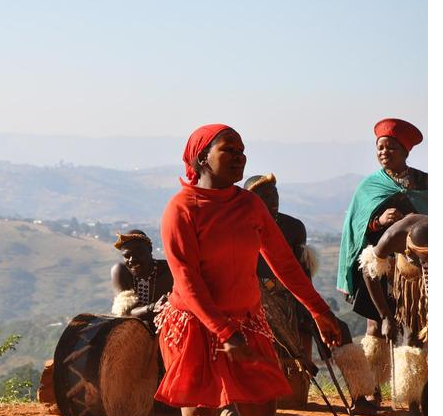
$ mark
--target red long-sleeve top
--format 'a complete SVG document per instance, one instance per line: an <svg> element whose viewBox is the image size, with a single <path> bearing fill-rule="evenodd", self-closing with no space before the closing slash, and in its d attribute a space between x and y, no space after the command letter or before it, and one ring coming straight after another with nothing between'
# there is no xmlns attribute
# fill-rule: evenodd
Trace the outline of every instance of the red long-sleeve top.
<svg viewBox="0 0 443 416"><path fill-rule="evenodd" d="M192 186L182 181L182 190L171 199L166 208L162 220L161 232L166 256L174 279L173 289L169 301L175 308L192 312L209 330L217 335L222 343L237 330L236 325L228 318L236 316L245 316L248 312L254 314L260 307L260 290L256 270L259 252L264 257L274 273L281 281L311 313L315 317L330 309L317 292L294 256L278 226L259 197L252 193L236 186L223 189L206 189Z"/></svg>

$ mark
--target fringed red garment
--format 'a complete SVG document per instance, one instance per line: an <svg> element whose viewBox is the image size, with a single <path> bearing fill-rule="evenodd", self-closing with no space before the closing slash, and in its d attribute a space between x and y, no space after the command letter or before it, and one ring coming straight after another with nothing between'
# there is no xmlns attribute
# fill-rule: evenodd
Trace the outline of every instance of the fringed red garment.
<svg viewBox="0 0 443 416"><path fill-rule="evenodd" d="M230 362L226 354L220 351L222 344L215 334L210 332L192 313L179 310L167 303L155 320L160 332L159 343L167 372L154 398L177 407L207 407L216 408L223 407L231 403L264 403L283 395L290 394L291 389L280 368L276 354L272 345L273 335L264 315L262 308L257 314L230 318L244 336L249 347L262 358L254 362Z"/></svg>

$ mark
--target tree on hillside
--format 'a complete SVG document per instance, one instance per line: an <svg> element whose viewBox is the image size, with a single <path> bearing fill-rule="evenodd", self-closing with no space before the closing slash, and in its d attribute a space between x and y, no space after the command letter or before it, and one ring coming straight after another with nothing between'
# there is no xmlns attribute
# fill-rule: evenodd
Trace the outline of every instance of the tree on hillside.
<svg viewBox="0 0 443 416"><path fill-rule="evenodd" d="M36 387L33 388L33 384L31 378L34 382L34 386L38 386L39 380L39 372L33 368L31 364L28 364L12 371L0 378L0 403L8 403L20 401L30 401L36 398ZM0 357L4 355L7 352L15 349L20 340L21 336L16 334L11 334L4 342L0 344Z"/></svg>
<svg viewBox="0 0 443 416"><path fill-rule="evenodd" d="M16 345L18 344L21 337L21 336L16 334L12 334L1 344L0 345L0 357L4 355L6 352L11 350L15 350Z"/></svg>

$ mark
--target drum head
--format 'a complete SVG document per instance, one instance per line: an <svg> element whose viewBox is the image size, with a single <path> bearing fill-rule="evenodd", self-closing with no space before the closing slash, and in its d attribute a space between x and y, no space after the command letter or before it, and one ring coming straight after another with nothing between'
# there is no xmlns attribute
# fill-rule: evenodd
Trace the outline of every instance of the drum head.
<svg viewBox="0 0 443 416"><path fill-rule="evenodd" d="M124 415L139 416L147 416L151 410L157 385L158 372L157 355L157 342L153 339L145 325L139 319L101 315L82 314L73 319L62 335L56 348L54 359L54 388L58 406L64 416L120 416Z"/></svg>

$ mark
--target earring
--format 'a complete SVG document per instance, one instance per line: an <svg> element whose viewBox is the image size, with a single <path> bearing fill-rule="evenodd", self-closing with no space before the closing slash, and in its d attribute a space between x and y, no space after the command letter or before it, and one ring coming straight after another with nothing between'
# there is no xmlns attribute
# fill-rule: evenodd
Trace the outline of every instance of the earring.
<svg viewBox="0 0 443 416"><path fill-rule="evenodd" d="M207 160L206 158L201 161L198 158L197 161L198 165L202 167L205 167L203 166L207 165Z"/></svg>

